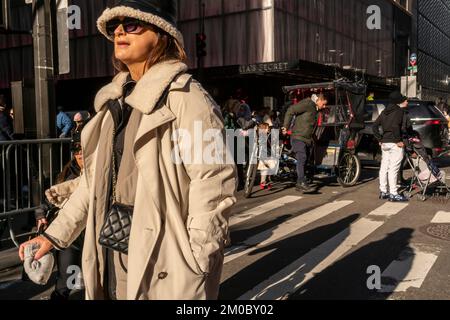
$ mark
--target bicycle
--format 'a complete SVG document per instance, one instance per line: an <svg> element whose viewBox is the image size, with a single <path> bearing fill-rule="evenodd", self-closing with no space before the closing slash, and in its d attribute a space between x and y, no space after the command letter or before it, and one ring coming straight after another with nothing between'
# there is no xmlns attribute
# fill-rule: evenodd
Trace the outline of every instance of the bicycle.
<svg viewBox="0 0 450 320"><path fill-rule="evenodd" d="M266 170L275 173L271 175L274 180L282 180L287 178L292 179L296 172L296 160L290 156L291 151L286 148L287 144L283 139L275 139L272 143L275 142L275 144L271 144L271 157L262 156L262 151L267 151L260 142L262 142L266 144L269 139L274 137L273 135L278 133L278 130L273 131L267 135L267 141L260 133L259 123L255 125L251 148L252 147L248 163L247 164L246 176L244 186L244 197L248 198L252 195L258 171L259 164L262 163L269 166ZM279 142L281 140L281 145Z"/></svg>

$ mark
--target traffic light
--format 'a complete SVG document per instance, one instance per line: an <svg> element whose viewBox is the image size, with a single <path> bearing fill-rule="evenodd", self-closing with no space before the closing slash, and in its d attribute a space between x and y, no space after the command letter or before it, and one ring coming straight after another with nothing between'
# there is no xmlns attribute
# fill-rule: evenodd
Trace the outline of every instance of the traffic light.
<svg viewBox="0 0 450 320"><path fill-rule="evenodd" d="M9 0L0 0L1 1L0 6L0 29L8 29L9 19Z"/></svg>
<svg viewBox="0 0 450 320"><path fill-rule="evenodd" d="M206 48L206 35L203 33L197 33L196 36L197 53L197 57L204 57L207 55Z"/></svg>

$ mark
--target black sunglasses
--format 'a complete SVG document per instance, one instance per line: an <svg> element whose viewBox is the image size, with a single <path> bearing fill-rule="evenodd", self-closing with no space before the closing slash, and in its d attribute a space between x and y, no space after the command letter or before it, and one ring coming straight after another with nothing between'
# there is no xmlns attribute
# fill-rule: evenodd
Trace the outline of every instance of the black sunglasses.
<svg viewBox="0 0 450 320"><path fill-rule="evenodd" d="M133 34L133 33L137 33L141 32L144 27L148 26L148 24L142 21L132 18L125 18L125 19L121 21L120 19L114 19L107 22L106 27L106 31L109 37L110 36L114 36L115 32L115 30L120 26L118 25L122 25L125 32Z"/></svg>

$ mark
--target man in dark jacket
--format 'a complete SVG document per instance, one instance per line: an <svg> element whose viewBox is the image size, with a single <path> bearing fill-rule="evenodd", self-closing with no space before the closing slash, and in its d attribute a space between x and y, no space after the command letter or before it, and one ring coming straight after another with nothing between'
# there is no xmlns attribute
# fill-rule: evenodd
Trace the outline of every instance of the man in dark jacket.
<svg viewBox="0 0 450 320"><path fill-rule="evenodd" d="M290 106L287 111L285 117L284 126L282 129L283 134L287 133L288 129L292 130L291 144L296 155L297 163L297 172L298 178L296 188L298 190L307 193L315 190L307 183L305 176L305 166L309 157L309 153L313 140L313 135L316 124L318 112L326 107L327 103L327 99L323 94L319 94L306 99L297 104Z"/></svg>
<svg viewBox="0 0 450 320"><path fill-rule="evenodd" d="M380 142L382 153L382 159L380 171L380 199L388 199L393 202L404 202L409 200L405 197L398 194L397 180L404 156L404 151L405 145L403 141L403 132L405 124L405 111L408 105L407 97L403 96L400 92L393 92L390 96L390 104L380 115L373 125L373 131L375 136ZM381 126L382 132L379 131Z"/></svg>

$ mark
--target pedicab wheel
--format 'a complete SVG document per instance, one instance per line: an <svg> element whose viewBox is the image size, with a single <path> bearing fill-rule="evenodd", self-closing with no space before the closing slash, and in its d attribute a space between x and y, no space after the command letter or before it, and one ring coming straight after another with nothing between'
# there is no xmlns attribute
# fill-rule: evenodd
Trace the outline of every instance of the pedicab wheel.
<svg viewBox="0 0 450 320"><path fill-rule="evenodd" d="M343 187L350 187L355 185L358 181L360 177L361 173L361 163L359 158L354 154L347 152L342 156L339 162L338 166L337 179L338 183Z"/></svg>
<svg viewBox="0 0 450 320"><path fill-rule="evenodd" d="M244 189L244 194L245 198L249 198L251 196L255 181L256 177L257 169L257 165L255 164L250 164L248 168L245 182Z"/></svg>

